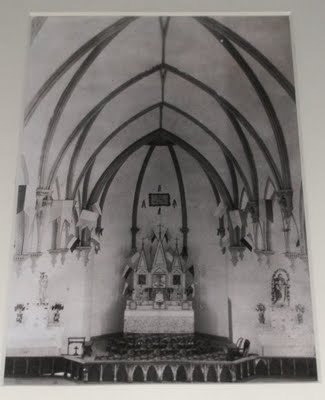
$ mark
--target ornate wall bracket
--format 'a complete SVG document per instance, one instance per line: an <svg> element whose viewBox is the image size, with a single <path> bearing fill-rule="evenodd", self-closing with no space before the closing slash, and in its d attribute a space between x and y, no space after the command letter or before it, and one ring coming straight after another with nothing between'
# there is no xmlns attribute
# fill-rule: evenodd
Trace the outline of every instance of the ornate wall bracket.
<svg viewBox="0 0 325 400"><path fill-rule="evenodd" d="M257 259L260 266L261 266L263 260L264 250L259 249L255 249L254 251L257 256Z"/></svg>
<svg viewBox="0 0 325 400"><path fill-rule="evenodd" d="M61 248L59 249L52 249L48 250L49 254L51 255L52 261L52 266L54 267L56 264L58 255L62 256L61 257L61 264L64 264L66 256L69 250L68 248Z"/></svg>
<svg viewBox="0 0 325 400"><path fill-rule="evenodd" d="M229 250L231 255L231 261L234 267L235 266L236 266L239 260L243 260L244 256L245 247L241 246L229 246Z"/></svg>
<svg viewBox="0 0 325 400"><path fill-rule="evenodd" d="M76 248L77 254L77 258L79 261L81 257L82 258L84 262L84 263L85 268L88 264L89 260L89 256L91 249L91 247L89 246L81 246Z"/></svg>
<svg viewBox="0 0 325 400"><path fill-rule="evenodd" d="M16 265L16 271L17 277L19 277L21 273L22 269L22 264L23 264L25 260L29 258L29 255L27 254L19 254L21 255L16 254L15 256L14 254L14 261Z"/></svg>
<svg viewBox="0 0 325 400"><path fill-rule="evenodd" d="M33 252L29 253L29 255L31 259L32 262L31 265L32 272L34 272L34 270L35 270L38 259L40 258L43 253L41 252Z"/></svg>

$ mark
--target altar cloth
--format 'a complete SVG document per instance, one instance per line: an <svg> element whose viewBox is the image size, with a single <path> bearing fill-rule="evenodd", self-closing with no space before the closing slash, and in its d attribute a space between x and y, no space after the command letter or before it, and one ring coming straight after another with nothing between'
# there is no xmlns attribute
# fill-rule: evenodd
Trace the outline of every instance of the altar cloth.
<svg viewBox="0 0 325 400"><path fill-rule="evenodd" d="M124 316L124 332L127 333L194 333L194 310L188 310L132 310L126 309Z"/></svg>

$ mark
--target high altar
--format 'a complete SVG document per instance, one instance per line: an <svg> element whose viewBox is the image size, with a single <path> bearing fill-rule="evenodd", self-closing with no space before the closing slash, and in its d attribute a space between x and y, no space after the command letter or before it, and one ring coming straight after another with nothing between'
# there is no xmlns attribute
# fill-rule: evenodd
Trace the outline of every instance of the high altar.
<svg viewBox="0 0 325 400"><path fill-rule="evenodd" d="M133 289L131 298L127 300L124 316L124 333L194 333L194 313L192 305L193 293L189 293L188 287L191 288L186 280L186 264L179 253L177 243L175 249L172 253L167 251L163 245L163 240L160 233L157 239L157 244L152 261L148 263L148 258L143 245L139 258L132 270L132 274L130 278L130 283Z"/></svg>

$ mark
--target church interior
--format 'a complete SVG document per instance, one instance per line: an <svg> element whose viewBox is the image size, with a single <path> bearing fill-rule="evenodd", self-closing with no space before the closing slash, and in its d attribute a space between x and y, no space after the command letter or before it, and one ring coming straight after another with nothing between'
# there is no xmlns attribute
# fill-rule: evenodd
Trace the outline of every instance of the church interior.
<svg viewBox="0 0 325 400"><path fill-rule="evenodd" d="M306 232L289 19L285 17L128 16L94 17L32 17L26 74L24 127L20 139L20 152L17 162L17 205L9 297L5 378L58 377L78 383L151 382L247 382L259 376L317 380Z"/></svg>

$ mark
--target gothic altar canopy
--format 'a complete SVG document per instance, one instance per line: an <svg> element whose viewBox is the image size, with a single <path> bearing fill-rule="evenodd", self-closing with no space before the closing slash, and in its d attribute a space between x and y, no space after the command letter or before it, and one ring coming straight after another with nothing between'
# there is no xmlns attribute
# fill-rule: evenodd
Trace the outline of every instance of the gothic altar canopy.
<svg viewBox="0 0 325 400"><path fill-rule="evenodd" d="M175 249L171 250L166 246L160 230L156 245L149 253L143 245L135 263L127 277L128 293L124 318L124 332L129 333L194 333L194 313L192 305L192 301L194 296L193 285L193 276L187 272L187 263L179 254L177 240Z"/></svg>

